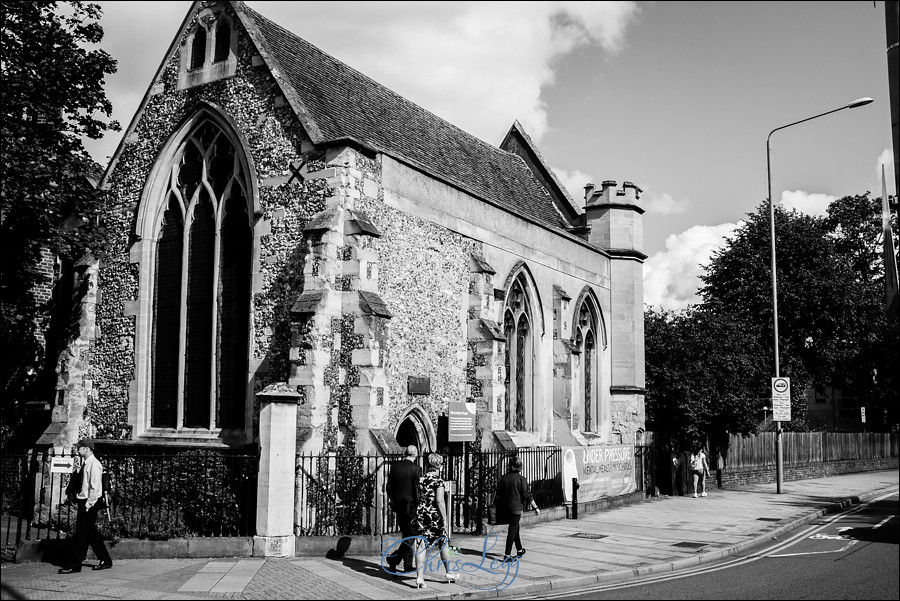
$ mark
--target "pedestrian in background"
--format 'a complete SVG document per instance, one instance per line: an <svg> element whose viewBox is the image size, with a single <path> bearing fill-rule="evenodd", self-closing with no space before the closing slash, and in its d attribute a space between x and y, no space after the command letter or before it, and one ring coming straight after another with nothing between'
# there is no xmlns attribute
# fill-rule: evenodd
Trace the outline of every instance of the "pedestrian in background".
<svg viewBox="0 0 900 601"><path fill-rule="evenodd" d="M695 443L690 459L690 465L693 478L693 498L698 498L698 480L699 482L700 497L706 497L707 495L705 488L705 480L709 473L709 466L706 454L701 447L699 443Z"/></svg>
<svg viewBox="0 0 900 601"><path fill-rule="evenodd" d="M451 583L456 582L459 576L450 572L448 513L444 499L446 490L441 475L443 463L443 457L437 453L433 453L428 456L428 472L419 480L419 504L417 514L417 533L428 541L419 541L419 547L417 551L417 588L425 588L424 572L427 549L435 545L440 545L440 557L446 571L446 582Z"/></svg>
<svg viewBox="0 0 900 601"><path fill-rule="evenodd" d="M415 530L415 523L419 501L419 481L422 475L422 470L416 462L418 451L416 445L409 445L406 450L405 458L392 466L387 483L387 494L393 511L395 512L398 526L404 539L417 534ZM386 560L391 570L395 571L398 564L403 560L405 573L413 570L412 562L414 554L414 543L410 541L398 544L393 553L387 556Z"/></svg>
<svg viewBox="0 0 900 601"><path fill-rule="evenodd" d="M58 570L59 574L80 573L89 545L100 562L92 570L104 570L112 567L112 559L98 531L96 523L99 511L106 506L102 500L102 481L103 467L94 454L94 442L89 439L82 439L77 444L77 451L82 460L80 490L76 493L77 513L73 553L64 567Z"/></svg>
<svg viewBox="0 0 900 601"><path fill-rule="evenodd" d="M539 515L540 511L534 500L530 486L526 478L521 475L522 461L517 457L513 457L509 462L508 472L499 479L495 499L498 517L502 516L507 520L509 525L503 561L512 560L511 554L513 543L517 549L517 556L522 557L526 552L520 538L520 521L523 512L528 509L534 509Z"/></svg>

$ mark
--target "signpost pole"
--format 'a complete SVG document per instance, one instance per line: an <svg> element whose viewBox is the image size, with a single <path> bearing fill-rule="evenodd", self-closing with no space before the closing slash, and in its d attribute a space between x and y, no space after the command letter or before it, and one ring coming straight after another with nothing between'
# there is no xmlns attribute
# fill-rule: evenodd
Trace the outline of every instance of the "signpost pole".
<svg viewBox="0 0 900 601"><path fill-rule="evenodd" d="M776 471L777 491L778 495L782 493L783 475L783 461L781 421L791 421L790 386L790 379L776 376L772 378L771 389L773 419L776 423Z"/></svg>
<svg viewBox="0 0 900 601"><path fill-rule="evenodd" d="M470 469L469 446L469 442L465 440L463 444L464 456L464 468L465 472L463 477L463 481L466 487L462 492L462 498L466 500L469 496L468 486L470 482ZM464 513L463 520L465 524L471 524L470 519L469 504L466 502L463 503L463 509ZM452 533L452 529L451 525L447 525L447 533L449 537ZM451 497L451 506L453 501Z"/></svg>

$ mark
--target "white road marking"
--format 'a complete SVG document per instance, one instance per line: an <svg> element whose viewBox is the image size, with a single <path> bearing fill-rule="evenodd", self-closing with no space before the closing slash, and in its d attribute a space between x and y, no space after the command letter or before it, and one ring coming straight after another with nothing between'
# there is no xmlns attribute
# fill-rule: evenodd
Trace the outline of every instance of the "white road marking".
<svg viewBox="0 0 900 601"><path fill-rule="evenodd" d="M777 558L823 554L840 553L845 551L859 542L858 540L850 540L847 545L839 549L835 550L823 551L805 552L770 555L769 557Z"/></svg>
<svg viewBox="0 0 900 601"><path fill-rule="evenodd" d="M879 528L883 525L888 522L895 517L897 517L894 515L890 515L892 516L889 516L883 520L878 524L872 528L874 530Z"/></svg>
<svg viewBox="0 0 900 601"><path fill-rule="evenodd" d="M781 543L769 549L765 552L727 561L714 567L699 567L674 574L670 573L645 577L627 582L595 586L584 588L566 590L555 593L530 595L526 598L552 599L569 597L575 594L586 594L620 589L696 576L734 567L771 557L786 557L794 554L772 555L797 543L811 533L819 531L847 517L860 512L869 505L899 493L895 490L854 507L850 508L828 519L823 525L806 527L800 532L791 536ZM859 542L853 539L846 548Z"/></svg>
<svg viewBox="0 0 900 601"><path fill-rule="evenodd" d="M811 540L846 540L846 537L839 535L820 534L816 534L808 538Z"/></svg>

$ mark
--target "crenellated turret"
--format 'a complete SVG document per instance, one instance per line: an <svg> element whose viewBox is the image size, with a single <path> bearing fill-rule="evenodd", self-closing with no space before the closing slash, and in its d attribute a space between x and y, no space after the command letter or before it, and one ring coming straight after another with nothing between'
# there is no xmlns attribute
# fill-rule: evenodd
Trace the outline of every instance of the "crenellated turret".
<svg viewBox="0 0 900 601"><path fill-rule="evenodd" d="M606 252L610 258L609 266L611 301L611 341L613 358L610 391L612 399L612 420L613 432L625 433L631 414L643 407L644 384L643 261L647 258L643 251L643 233L642 222L644 210L640 204L641 188L626 180L619 189L615 180L605 180L598 191L592 183L585 186L585 220L588 241ZM622 434L622 442L629 440Z"/></svg>
<svg viewBox="0 0 900 601"><path fill-rule="evenodd" d="M632 256L646 258L642 251L642 215L644 210L640 205L641 189L630 181L625 181L619 190L616 180L605 180L598 191L592 183L585 185L585 215L586 225L591 229L587 240L595 245L614 254L626 251Z"/></svg>

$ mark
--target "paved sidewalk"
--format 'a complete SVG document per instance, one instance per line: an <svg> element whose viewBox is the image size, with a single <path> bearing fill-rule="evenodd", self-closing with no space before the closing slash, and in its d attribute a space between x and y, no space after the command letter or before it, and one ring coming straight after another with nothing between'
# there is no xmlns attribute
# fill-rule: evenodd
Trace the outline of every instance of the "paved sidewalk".
<svg viewBox="0 0 900 601"><path fill-rule="evenodd" d="M376 599L520 596L534 592L671 570L722 557L778 537L836 508L898 489L898 471L892 470L783 483L784 494L776 495L774 484L727 490L712 490L707 498L664 497L571 520L552 522L524 528L521 536L528 553L517 562L500 566L506 527L498 528L495 548L485 551L485 538L457 536L451 543L462 550L453 560L463 576L457 584L442 583L443 569L432 559L426 589L415 589L414 577L392 577L381 569L380 557L254 559L137 559L116 561L113 569L94 573L87 565L79 575L57 575L55 566L40 563L2 564L2 599Z"/></svg>

